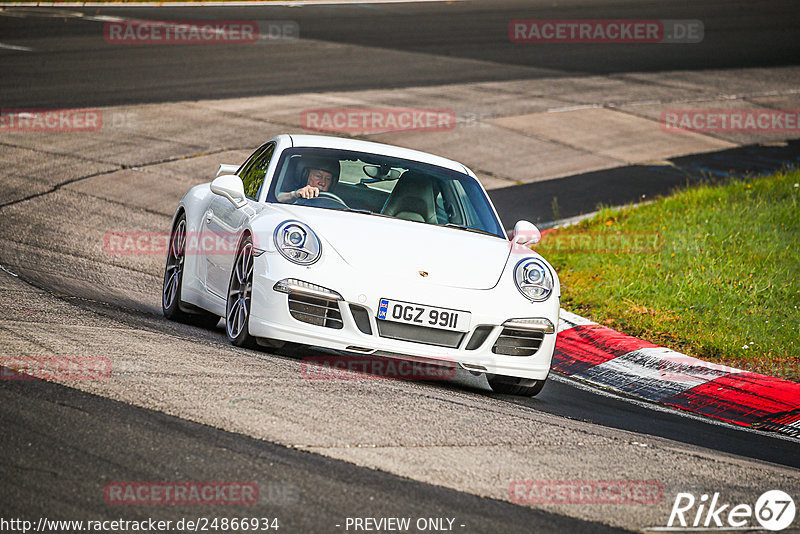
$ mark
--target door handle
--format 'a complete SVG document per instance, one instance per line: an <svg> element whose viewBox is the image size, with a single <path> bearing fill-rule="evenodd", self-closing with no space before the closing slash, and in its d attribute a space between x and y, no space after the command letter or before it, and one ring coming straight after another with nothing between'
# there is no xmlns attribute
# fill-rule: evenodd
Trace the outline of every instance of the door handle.
<svg viewBox="0 0 800 534"><path fill-rule="evenodd" d="M212 220L214 215L213 210L209 210L206 214L206 221L209 222Z"/></svg>

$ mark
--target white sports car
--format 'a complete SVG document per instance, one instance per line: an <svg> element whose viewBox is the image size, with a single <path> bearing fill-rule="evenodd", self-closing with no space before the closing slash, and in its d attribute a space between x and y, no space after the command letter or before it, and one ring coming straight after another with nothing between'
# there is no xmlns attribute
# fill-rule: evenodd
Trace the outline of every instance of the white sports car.
<svg viewBox="0 0 800 534"><path fill-rule="evenodd" d="M324 348L344 354L428 362L485 374L494 391L533 396L542 389L549 372L556 339L560 299L559 279L548 262L528 247L541 237L537 228L526 220L517 223L509 239L486 193L472 171L460 163L418 151L364 141L312 135L278 135L257 149L242 165L220 165L216 180L191 188L180 202L173 220L162 294L163 313L170 319L209 325L224 317L228 339L237 346L281 346L289 344Z"/></svg>

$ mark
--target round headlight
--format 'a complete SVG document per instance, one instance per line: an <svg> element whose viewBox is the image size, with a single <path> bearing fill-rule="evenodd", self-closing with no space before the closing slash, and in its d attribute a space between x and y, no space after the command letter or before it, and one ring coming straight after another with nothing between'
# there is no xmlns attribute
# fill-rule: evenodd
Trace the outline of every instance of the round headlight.
<svg viewBox="0 0 800 534"><path fill-rule="evenodd" d="M318 260L320 256L321 250L320 242L314 232L306 225L298 221L285 221L276 228L274 235L274 239L276 247L281 254L288 260L301 265L308 265L312 264Z"/></svg>
<svg viewBox="0 0 800 534"><path fill-rule="evenodd" d="M532 284L537 284L543 279L543 275L541 271L538 266L530 265L530 264L526 267L524 279L527 283Z"/></svg>
<svg viewBox="0 0 800 534"><path fill-rule="evenodd" d="M293 225L286 227L284 239L286 243L290 244L291 246L301 248L304 243L305 239L305 231L301 228Z"/></svg>
<svg viewBox="0 0 800 534"><path fill-rule="evenodd" d="M527 258L519 262L515 268L514 275L516 286L523 295L530 300L537 302L546 300L552 292L554 284L553 276L546 264L541 260L534 258Z"/></svg>

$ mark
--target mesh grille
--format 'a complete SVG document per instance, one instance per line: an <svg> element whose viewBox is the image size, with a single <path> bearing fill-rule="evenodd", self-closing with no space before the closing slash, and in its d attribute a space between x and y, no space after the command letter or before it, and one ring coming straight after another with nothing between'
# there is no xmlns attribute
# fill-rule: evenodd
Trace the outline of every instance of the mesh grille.
<svg viewBox="0 0 800 534"><path fill-rule="evenodd" d="M493 347L492 352L496 354L515 356L531 356L537 352L544 338L544 333L524 330L517 330L508 328L504 328Z"/></svg>
<svg viewBox="0 0 800 534"><path fill-rule="evenodd" d="M290 294L288 298L289 311L292 316L299 321L319 326L336 329L343 329L343 323L341 315L339 310L337 301L296 294Z"/></svg>
<svg viewBox="0 0 800 534"><path fill-rule="evenodd" d="M377 320L379 336L388 338L453 348L458 347L464 336L464 333L418 326L403 323L381 320Z"/></svg>

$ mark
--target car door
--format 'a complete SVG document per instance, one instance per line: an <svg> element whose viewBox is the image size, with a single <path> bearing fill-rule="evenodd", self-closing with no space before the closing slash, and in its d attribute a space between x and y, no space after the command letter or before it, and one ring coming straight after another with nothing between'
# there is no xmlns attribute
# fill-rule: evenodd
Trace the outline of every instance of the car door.
<svg viewBox="0 0 800 534"><path fill-rule="evenodd" d="M274 152L275 143L268 143L260 148L247 160L238 173L243 182L248 205L238 210L229 200L217 195L210 203L204 217L204 230L202 234L202 244L205 256L205 284L208 291L222 298L226 298L232 268L241 232L249 220L257 211L256 206L258 197L265 180L266 172Z"/></svg>

